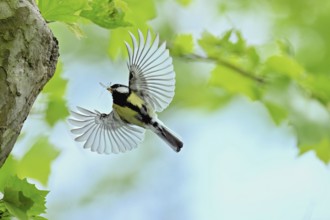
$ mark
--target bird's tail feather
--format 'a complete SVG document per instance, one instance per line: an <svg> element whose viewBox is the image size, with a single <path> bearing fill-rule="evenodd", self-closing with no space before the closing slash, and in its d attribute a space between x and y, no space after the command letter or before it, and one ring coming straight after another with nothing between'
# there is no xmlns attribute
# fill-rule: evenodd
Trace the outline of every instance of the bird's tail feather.
<svg viewBox="0 0 330 220"><path fill-rule="evenodd" d="M164 125L161 121L157 120L151 123L153 124L150 127L151 130L155 133L169 145L174 151L179 152L183 146L183 142L175 135L173 131L172 131Z"/></svg>

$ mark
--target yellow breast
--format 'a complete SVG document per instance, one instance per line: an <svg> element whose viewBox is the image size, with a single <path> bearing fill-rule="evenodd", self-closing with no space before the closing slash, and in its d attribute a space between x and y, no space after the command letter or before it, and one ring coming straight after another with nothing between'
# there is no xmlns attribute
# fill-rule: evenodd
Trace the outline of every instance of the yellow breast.
<svg viewBox="0 0 330 220"><path fill-rule="evenodd" d="M137 95L133 92L130 92L132 93L128 96L127 101L135 105L140 108L142 108L142 106L144 103L144 101Z"/></svg>
<svg viewBox="0 0 330 220"><path fill-rule="evenodd" d="M132 124L137 125L141 127L144 127L142 122L135 117L138 116L138 113L130 108L125 106L125 107L120 106L116 104L113 104L113 110L117 112L117 113L120 117L122 119Z"/></svg>

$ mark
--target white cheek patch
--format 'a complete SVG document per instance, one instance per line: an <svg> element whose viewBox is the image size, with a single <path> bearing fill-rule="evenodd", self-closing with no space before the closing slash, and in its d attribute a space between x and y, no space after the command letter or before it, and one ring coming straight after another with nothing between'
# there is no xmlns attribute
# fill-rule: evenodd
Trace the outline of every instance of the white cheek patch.
<svg viewBox="0 0 330 220"><path fill-rule="evenodd" d="M120 87L116 88L116 91L120 93L128 93L129 92L129 88L127 87Z"/></svg>

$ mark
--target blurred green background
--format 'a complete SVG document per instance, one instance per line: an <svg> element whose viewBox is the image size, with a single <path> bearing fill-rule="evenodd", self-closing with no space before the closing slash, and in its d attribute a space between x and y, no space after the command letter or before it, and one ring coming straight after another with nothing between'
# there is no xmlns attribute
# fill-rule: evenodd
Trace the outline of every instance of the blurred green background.
<svg viewBox="0 0 330 220"><path fill-rule="evenodd" d="M46 200L47 213L42 215L49 219L205 219L233 220L238 219L330 219L330 174L329 170L330 152L330 88L329 84L330 42L330 2L317 0L288 1L278 0L269 1L163 0L136 1L132 0L71 0L65 1L39 0L38 4L42 14L59 41L61 55L56 74L46 86L34 106L11 156L0 172L0 186L9 175L26 178L40 189L49 190ZM65 120L69 115L69 110L79 106L108 113L112 104L111 96L98 82L128 84L127 56L124 41L130 42L128 31L136 34L138 29L160 34L161 41L166 41L174 62L176 77L176 95L170 107L159 114L159 118L180 135L184 141L184 147L179 154L175 153L151 132L147 132L145 139L137 150L117 155L100 155L85 150L75 141Z"/></svg>

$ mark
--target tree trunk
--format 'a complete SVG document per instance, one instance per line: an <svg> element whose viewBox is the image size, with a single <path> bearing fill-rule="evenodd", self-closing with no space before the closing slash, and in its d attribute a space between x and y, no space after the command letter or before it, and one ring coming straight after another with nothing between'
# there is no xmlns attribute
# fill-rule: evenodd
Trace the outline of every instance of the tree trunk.
<svg viewBox="0 0 330 220"><path fill-rule="evenodd" d="M34 0L0 0L0 167L4 164L14 145L21 130L23 124L28 115L32 105L43 87L54 74L58 57L58 43L42 17Z"/></svg>

